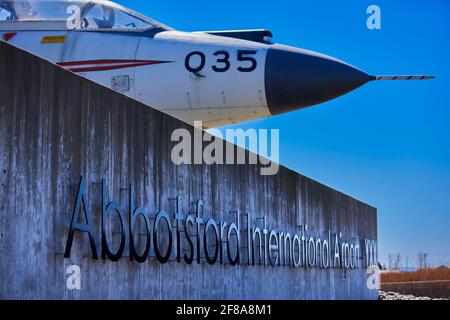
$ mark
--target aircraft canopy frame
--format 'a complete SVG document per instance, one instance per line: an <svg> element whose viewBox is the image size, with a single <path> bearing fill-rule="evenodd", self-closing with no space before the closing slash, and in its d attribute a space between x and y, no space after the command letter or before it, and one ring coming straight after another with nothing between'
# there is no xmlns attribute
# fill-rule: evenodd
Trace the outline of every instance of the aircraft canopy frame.
<svg viewBox="0 0 450 320"><path fill-rule="evenodd" d="M0 30L58 30L124 32L143 32L155 29L172 30L172 29L156 21L113 2L104 0L0 0Z"/></svg>

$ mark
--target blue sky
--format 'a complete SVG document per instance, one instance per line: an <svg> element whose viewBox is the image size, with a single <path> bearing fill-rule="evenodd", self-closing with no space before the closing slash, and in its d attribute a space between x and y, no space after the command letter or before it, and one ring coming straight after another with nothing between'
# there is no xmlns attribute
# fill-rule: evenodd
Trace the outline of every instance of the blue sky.
<svg viewBox="0 0 450 320"><path fill-rule="evenodd" d="M450 22L450 2L446 0L408 0L286 1L249 0L245 1L165 1L117 0L122 4L177 29L188 31L259 28L268 28L274 32L274 41L324 53L348 62L372 74L430 74L438 76L437 80L421 82L385 82L371 83L346 96L320 106L239 126L245 128L275 128L280 130L282 164L378 208L380 260L386 262L388 253L403 255L403 266L408 256L409 266L415 266L418 251L429 252L433 265L450 262ZM382 11L382 29L373 31L366 28L366 8L372 4L379 5Z"/></svg>

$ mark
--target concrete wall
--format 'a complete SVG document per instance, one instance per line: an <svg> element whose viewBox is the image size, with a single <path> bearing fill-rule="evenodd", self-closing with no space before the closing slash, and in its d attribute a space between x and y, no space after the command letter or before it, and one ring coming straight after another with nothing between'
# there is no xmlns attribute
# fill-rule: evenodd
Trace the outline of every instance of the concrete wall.
<svg viewBox="0 0 450 320"><path fill-rule="evenodd" d="M262 177L257 165L217 165L175 166L170 160L171 147L170 136L173 130L181 127L193 131L190 126L137 102L68 72L0 41L0 298L103 299L374 299L378 293L367 290L365 269L350 270L336 269L314 269L253 266L211 266L205 263L190 265L173 261L163 265L152 258L143 264L124 259L115 262L92 259L87 236L76 234L71 259L64 259L63 255L80 176L86 179L92 213L98 227L100 204L98 200L103 176L109 181L110 196L127 208L128 195L124 188L133 182L136 189L136 202L154 212L160 209L173 211L173 203L167 199L184 193L183 207L187 208L200 198L206 201L205 215L229 221L229 210L252 212L253 220L265 214L271 227L294 231L298 225L309 224L311 233L321 233L326 230L339 231L352 238L377 238L376 209L285 168L276 176ZM71 291L66 288L66 267L72 264L81 265L83 289ZM100 248L100 232L97 227L97 248Z"/></svg>

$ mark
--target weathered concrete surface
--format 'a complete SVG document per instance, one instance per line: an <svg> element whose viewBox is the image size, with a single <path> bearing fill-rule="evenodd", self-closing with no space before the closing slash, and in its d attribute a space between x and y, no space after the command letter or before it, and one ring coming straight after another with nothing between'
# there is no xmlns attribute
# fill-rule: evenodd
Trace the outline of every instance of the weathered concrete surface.
<svg viewBox="0 0 450 320"><path fill-rule="evenodd" d="M173 203L167 199L185 193L184 206L203 198L207 204L206 215L222 220L229 220L227 211L239 209L253 214L253 219L266 214L270 226L284 230L293 230L300 225L309 224L310 232L341 231L350 237L377 239L376 209L285 168L273 177L260 177L258 165L174 166L170 160L170 136L173 130L180 127L192 130L190 126L103 87L81 78L27 53L0 42L0 298L45 299L228 299L378 299L377 292L366 289L366 270L334 270L248 266L210 266L205 263L189 265L172 261L164 266L152 259L143 264L123 259L116 263L91 259L87 235L76 235L71 258L64 260L63 255L80 175L84 176L88 182L90 205L98 227L100 182L104 176L109 182L110 196L127 208L128 194L122 190L131 183L135 183L138 205L144 205L153 212L159 209L173 210ZM72 264L80 265L82 270L82 290L69 291L66 287L66 267Z"/></svg>

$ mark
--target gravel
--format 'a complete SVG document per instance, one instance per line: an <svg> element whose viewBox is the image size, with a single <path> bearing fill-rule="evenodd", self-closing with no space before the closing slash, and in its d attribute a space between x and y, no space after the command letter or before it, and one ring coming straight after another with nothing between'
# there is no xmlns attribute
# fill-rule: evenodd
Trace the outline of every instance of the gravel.
<svg viewBox="0 0 450 320"><path fill-rule="evenodd" d="M411 295L404 295L399 293L393 292L385 292L381 291L379 292L380 300L447 300L445 299L435 299L428 297L418 297Z"/></svg>

